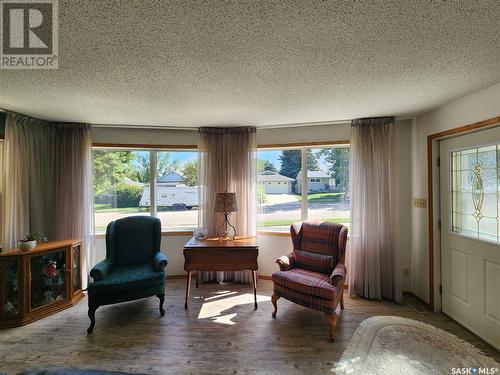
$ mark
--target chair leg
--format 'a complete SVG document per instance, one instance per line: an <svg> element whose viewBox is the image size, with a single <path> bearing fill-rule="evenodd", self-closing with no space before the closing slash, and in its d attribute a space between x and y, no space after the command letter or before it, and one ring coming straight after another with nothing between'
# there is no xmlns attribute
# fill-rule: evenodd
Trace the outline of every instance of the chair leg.
<svg viewBox="0 0 500 375"><path fill-rule="evenodd" d="M88 334L92 333L95 326L95 311L97 310L98 306L93 305L89 304L88 312L88 316L91 322L89 328L88 326L87 332Z"/></svg>
<svg viewBox="0 0 500 375"><path fill-rule="evenodd" d="M277 310L277 301L280 297L275 294L273 294L271 298L271 301L274 307L274 311L272 313L272 318L276 318Z"/></svg>
<svg viewBox="0 0 500 375"><path fill-rule="evenodd" d="M344 308L344 302L343 293L342 293L340 301L340 306L343 311Z"/></svg>
<svg viewBox="0 0 500 375"><path fill-rule="evenodd" d="M330 342L334 342L334 332L336 325L337 321L337 317L335 312L334 312L331 314L325 313L326 316L329 321L330 325L329 330L329 338Z"/></svg>
<svg viewBox="0 0 500 375"><path fill-rule="evenodd" d="M161 316L163 316L165 315L165 311L163 306L164 304L165 296L164 294L160 294L156 296L159 298L159 308Z"/></svg>

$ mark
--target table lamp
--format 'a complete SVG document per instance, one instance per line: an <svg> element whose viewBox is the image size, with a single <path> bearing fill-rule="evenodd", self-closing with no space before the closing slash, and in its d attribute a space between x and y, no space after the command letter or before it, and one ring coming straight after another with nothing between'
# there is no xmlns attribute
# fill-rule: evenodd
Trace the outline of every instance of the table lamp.
<svg viewBox="0 0 500 375"><path fill-rule="evenodd" d="M224 212L224 222L217 231L217 236L218 234L220 240L234 240L236 234L236 230L234 226L230 223L228 219L231 212L237 212L238 210L236 198L236 193L231 193L226 192L222 193L217 193L215 201L214 210L216 212Z"/></svg>

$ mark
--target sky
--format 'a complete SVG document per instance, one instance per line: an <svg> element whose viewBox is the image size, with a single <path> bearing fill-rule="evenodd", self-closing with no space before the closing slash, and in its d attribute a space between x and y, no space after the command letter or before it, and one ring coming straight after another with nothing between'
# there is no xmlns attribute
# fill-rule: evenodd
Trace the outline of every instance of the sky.
<svg viewBox="0 0 500 375"><path fill-rule="evenodd" d="M198 152L196 151L185 151L173 152L173 151L168 153L170 153L170 159L171 161L176 160L176 159L180 161L182 165L188 162L199 159L198 158Z"/></svg>
<svg viewBox="0 0 500 375"><path fill-rule="evenodd" d="M198 154L197 151L159 151L162 152L168 152L170 155L170 161L179 160L181 165L181 166L198 158ZM281 167L281 162L279 158L281 151L279 150L257 150L257 158L260 159L269 161L273 163L275 167L279 170ZM322 155L318 161L321 170L328 171L328 166ZM313 152L316 152L320 149L313 149Z"/></svg>
<svg viewBox="0 0 500 375"><path fill-rule="evenodd" d="M279 171L281 167L281 162L279 158L279 156L281 152L280 150L265 150L267 151L258 150L257 153L257 158L260 159L269 161L273 163L274 165L278 170ZM323 156L317 161L321 170L326 171L328 170L328 166ZM319 149L313 149L313 153L319 151Z"/></svg>

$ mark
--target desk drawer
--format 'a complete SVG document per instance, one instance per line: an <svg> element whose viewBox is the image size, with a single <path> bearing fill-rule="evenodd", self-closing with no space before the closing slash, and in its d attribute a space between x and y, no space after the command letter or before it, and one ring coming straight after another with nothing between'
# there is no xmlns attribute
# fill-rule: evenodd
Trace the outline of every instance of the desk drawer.
<svg viewBox="0 0 500 375"><path fill-rule="evenodd" d="M184 269L187 271L230 271L253 270L258 270L258 265L257 261L258 255L258 248L184 248L184 254L185 260Z"/></svg>

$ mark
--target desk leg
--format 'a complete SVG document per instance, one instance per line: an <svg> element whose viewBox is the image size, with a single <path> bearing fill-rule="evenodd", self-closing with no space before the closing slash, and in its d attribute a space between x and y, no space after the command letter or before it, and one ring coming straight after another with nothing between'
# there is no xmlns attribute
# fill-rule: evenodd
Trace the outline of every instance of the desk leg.
<svg viewBox="0 0 500 375"><path fill-rule="evenodd" d="M196 271L196 288L198 288L199 284L199 275L200 275L199 271Z"/></svg>
<svg viewBox="0 0 500 375"><path fill-rule="evenodd" d="M186 292L185 303L185 309L187 309L187 303L190 291L191 283L191 275L192 271L188 271L187 280Z"/></svg>
<svg viewBox="0 0 500 375"><path fill-rule="evenodd" d="M257 303L256 290L256 286L257 278L256 271L252 271L252 280L253 284L254 298L254 310L257 310Z"/></svg>

